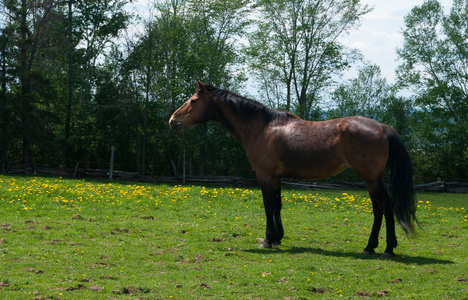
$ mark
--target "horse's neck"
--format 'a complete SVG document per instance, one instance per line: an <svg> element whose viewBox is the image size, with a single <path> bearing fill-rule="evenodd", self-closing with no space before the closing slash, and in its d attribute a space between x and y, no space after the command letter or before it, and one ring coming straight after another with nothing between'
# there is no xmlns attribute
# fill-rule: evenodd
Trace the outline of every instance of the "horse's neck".
<svg viewBox="0 0 468 300"><path fill-rule="evenodd" d="M258 118L253 117L247 118L240 112L234 107L230 104L225 101L217 100L215 105L217 109L214 120L222 124L241 144L245 147L263 130L264 124L262 124L263 118L260 114Z"/></svg>

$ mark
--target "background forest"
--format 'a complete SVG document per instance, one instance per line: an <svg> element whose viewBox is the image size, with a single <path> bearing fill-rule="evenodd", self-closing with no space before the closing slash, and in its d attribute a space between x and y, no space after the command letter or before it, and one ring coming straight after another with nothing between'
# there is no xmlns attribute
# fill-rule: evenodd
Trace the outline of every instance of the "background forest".
<svg viewBox="0 0 468 300"><path fill-rule="evenodd" d="M254 97L271 107L290 111L307 120L320 120L355 115L364 115L393 126L401 135L412 157L417 181L432 181L437 177L452 181L468 181L468 0L454 0L451 8L445 11L437 0L424 1L405 17L404 44L396 51L400 61L395 84L389 84L381 75L379 66L365 60L358 50L345 47L339 38L356 28L371 8L359 0L160 0L147 4L147 15L139 16L131 11L126 0L103 1L93 0L0 0L0 172L7 172L11 166L23 166L29 173L38 165L68 168L81 167L107 169L111 146L115 146L115 169L154 175L179 175L185 158L187 174L254 176L243 150L224 128L213 122L192 128L181 135L173 135L166 124L172 112L193 94L196 79L251 97L250 82L255 82L258 89ZM344 79L341 74L361 60L355 78Z"/></svg>

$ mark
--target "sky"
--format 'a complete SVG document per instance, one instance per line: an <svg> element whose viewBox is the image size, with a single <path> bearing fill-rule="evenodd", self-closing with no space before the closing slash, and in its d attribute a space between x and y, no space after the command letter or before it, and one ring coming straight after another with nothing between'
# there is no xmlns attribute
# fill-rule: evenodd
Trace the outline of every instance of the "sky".
<svg viewBox="0 0 468 300"><path fill-rule="evenodd" d="M410 12L413 7L421 5L424 1L422 0L394 0L390 1L378 0L362 0L362 3L367 4L375 9L363 17L362 24L357 30L352 31L349 35L342 38L342 41L347 47L359 49L364 56L365 60L377 65L381 68L382 77L387 79L387 83L394 83L395 79L395 70L400 62L397 61L396 48L401 48L403 45L403 39L402 32L404 28L404 17ZM454 0L439 0L447 14Z"/></svg>

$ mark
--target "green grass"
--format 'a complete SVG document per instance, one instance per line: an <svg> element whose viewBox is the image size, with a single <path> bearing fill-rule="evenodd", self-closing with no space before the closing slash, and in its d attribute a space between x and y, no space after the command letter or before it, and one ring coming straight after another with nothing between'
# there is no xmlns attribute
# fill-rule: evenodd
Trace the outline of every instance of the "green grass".
<svg viewBox="0 0 468 300"><path fill-rule="evenodd" d="M325 191L284 189L283 194L283 219L285 234L282 245L272 249L258 249L258 238L264 238L265 224L261 193L258 189L182 186L87 181L52 178L0 176L0 299L294 299L353 298L363 296L421 299L468 299L468 210L468 195L419 193L418 217L422 227L417 237L408 239L401 228L397 228L399 243L395 259L381 259L377 256L364 257L360 254L367 242L372 224L371 204L366 191ZM383 227L378 251L385 249L385 231Z"/></svg>

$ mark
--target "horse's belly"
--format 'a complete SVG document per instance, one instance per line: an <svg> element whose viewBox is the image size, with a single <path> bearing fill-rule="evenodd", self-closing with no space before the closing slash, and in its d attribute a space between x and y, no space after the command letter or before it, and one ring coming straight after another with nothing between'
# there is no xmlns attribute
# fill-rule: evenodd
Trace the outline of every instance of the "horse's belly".
<svg viewBox="0 0 468 300"><path fill-rule="evenodd" d="M282 174L279 176L284 177L288 177L306 179L318 179L325 178L341 173L349 167L346 163L337 157L333 158L327 157L322 157L318 159L317 158L305 157L297 159L292 159L292 157L287 159L283 160L281 169Z"/></svg>

